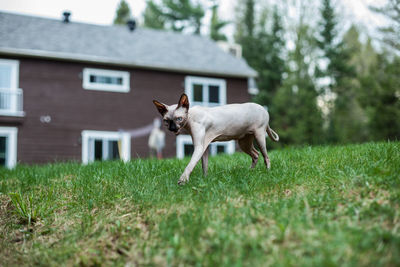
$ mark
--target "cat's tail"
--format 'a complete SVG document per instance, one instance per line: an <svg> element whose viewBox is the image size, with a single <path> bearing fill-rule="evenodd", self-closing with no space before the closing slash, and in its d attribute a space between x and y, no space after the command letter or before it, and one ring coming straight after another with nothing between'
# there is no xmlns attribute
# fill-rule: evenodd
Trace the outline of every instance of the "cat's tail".
<svg viewBox="0 0 400 267"><path fill-rule="evenodd" d="M266 131L268 135L273 141L278 142L279 140L279 136L275 131L271 129L269 125L267 125Z"/></svg>

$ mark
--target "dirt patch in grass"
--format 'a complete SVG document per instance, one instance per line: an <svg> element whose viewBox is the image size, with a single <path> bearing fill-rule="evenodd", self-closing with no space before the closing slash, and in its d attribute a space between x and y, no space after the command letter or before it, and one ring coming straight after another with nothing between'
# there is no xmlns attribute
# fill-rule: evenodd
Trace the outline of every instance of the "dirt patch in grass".
<svg viewBox="0 0 400 267"><path fill-rule="evenodd" d="M14 207L12 203L10 198L6 195L0 193L0 253L0 257L2 260L2 264L6 264L3 266L12 265L16 265L18 262L19 253L14 249L15 245L21 244L24 239L24 230L16 229L11 226L19 223L19 219L14 212Z"/></svg>
<svg viewBox="0 0 400 267"><path fill-rule="evenodd" d="M90 212L92 217L92 222L87 231L88 231L82 239L78 241L77 246L82 249L68 262L72 265L111 265L116 262L124 263L128 263L134 266L145 264L142 247L144 242L148 241L151 235L150 231L156 231L153 223L142 214L138 210L129 200L123 200L111 208L103 211L94 210Z"/></svg>
<svg viewBox="0 0 400 267"><path fill-rule="evenodd" d="M15 208L9 196L0 193L0 233L1 237L6 238L9 236L9 230L11 229L11 225L20 224L21 221L14 211L15 211Z"/></svg>
<svg viewBox="0 0 400 267"><path fill-rule="evenodd" d="M5 265L17 265L30 262L34 263L41 260L35 257L35 251L41 250L47 260L43 261L48 263L57 261L53 259L52 250L58 253L65 244L74 244L68 247L70 258L65 265L107 265L117 261L128 262L136 265L145 263L140 247L150 236L150 222L133 206L131 202L126 200L112 206L102 209L95 208L85 213L75 213L65 207L56 210L45 220L38 220L30 226L21 222L9 197L0 193L0 250L0 257ZM48 250L45 254L43 248Z"/></svg>
<svg viewBox="0 0 400 267"><path fill-rule="evenodd" d="M18 188L21 183L20 180L15 177L10 177L12 178L5 179L0 181L0 186L7 188Z"/></svg>
<svg viewBox="0 0 400 267"><path fill-rule="evenodd" d="M5 215L9 214L12 209L13 209L12 206L10 198L6 195L0 193L0 218L2 222L5 222L8 216ZM5 224L1 224L0 227L3 225Z"/></svg>

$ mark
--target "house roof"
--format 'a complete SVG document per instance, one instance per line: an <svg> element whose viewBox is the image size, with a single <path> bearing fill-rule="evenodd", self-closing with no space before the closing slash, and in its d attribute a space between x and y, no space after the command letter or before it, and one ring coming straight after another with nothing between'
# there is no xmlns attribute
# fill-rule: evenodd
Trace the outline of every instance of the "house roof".
<svg viewBox="0 0 400 267"><path fill-rule="evenodd" d="M181 71L193 73L240 77L255 77L258 73L248 66L244 59L237 58L230 54L223 51L215 42L204 36L190 35L150 29L138 28L131 32L126 25L116 26L104 26L72 22L66 23L59 20L0 12L0 54L21 55L71 60L75 61L94 62L124 66L130 66L173 71Z"/></svg>

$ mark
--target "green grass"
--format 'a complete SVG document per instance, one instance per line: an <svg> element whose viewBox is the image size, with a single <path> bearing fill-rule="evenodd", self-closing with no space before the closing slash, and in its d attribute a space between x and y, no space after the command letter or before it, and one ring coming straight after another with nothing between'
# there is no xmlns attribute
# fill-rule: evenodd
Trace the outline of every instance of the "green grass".
<svg viewBox="0 0 400 267"><path fill-rule="evenodd" d="M272 266L400 266L400 142L390 142L332 147L311 147L279 150L270 152L272 167L268 172L261 160L255 169L249 170L251 159L241 152L231 156L221 156L210 158L209 176L203 178L200 163L195 169L188 184L180 188L176 183L188 160L134 160L126 164L119 162L98 162L87 166L71 163L40 166L19 166L14 170L0 170L0 266L25 265L120 265L141 265Z"/></svg>

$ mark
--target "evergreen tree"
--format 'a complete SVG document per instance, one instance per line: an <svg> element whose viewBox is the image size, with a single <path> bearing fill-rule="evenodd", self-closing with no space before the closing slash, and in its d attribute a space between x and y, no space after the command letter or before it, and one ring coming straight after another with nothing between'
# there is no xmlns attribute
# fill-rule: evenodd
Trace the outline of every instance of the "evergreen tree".
<svg viewBox="0 0 400 267"><path fill-rule="evenodd" d="M284 111L280 108L286 105L295 106L288 103L296 99L291 97L293 94L289 85L283 89L279 89L282 85L282 76L285 69L285 63L283 59L285 48L284 31L279 10L276 6L272 10L264 8L260 12L260 6L255 4L254 0L241 0L237 6L236 23L236 31L235 36L236 42L242 45L243 55L249 65L258 72L257 83L259 90L259 94L253 100L269 108L274 124L280 127L285 127L290 130L283 134L283 140L294 140L294 132L289 129L295 130L295 121L294 117L296 113L292 113L290 108ZM288 115L281 118L287 122L274 121L283 114ZM273 100L278 93L276 92L280 92L276 102ZM305 95L301 91L300 96Z"/></svg>
<svg viewBox="0 0 400 267"><path fill-rule="evenodd" d="M320 28L320 32L318 40L318 44L321 50L323 51L324 57L328 59L329 63L325 72L323 75L331 77L331 81L330 90L336 85L340 83L342 79L346 77L346 73L349 75L353 74L353 68L347 64L350 57L350 52L346 48L341 40L339 39L337 29L337 20L334 9L332 5L332 0L322 0L323 5L321 11L321 21L319 24Z"/></svg>
<svg viewBox="0 0 400 267"><path fill-rule="evenodd" d="M354 66L355 74L351 79L352 91L353 96L350 103L353 111L346 116L347 121L346 126L352 122L353 126L348 128L347 131L353 131L353 136L348 140L354 142L358 141L377 140L398 140L400 136L400 104L399 88L400 84L400 59L395 57L393 60L388 60L388 54L378 54L373 47L369 38L366 43L359 42L359 33L353 25L343 37L343 42L351 54L350 60L350 64Z"/></svg>
<svg viewBox="0 0 400 267"><path fill-rule="evenodd" d="M201 21L204 16L204 10L200 3L195 4L190 0L162 0L161 4L157 4L153 1L150 0L147 7L145 11L145 26L153 28L164 28L169 30L176 31L180 32L185 30L191 32L195 34L200 34L202 23L201 25Z"/></svg>
<svg viewBox="0 0 400 267"><path fill-rule="evenodd" d="M234 36L236 42L241 43L245 38L254 37L253 33L254 23L255 25L254 16L254 1L252 0L238 0L237 4L235 8L236 13L235 16L235 26L236 30Z"/></svg>
<svg viewBox="0 0 400 267"><path fill-rule="evenodd" d="M273 99L277 91L282 86L282 77L285 65L282 56L285 46L285 42L283 38L284 30L282 25L281 16L276 6L273 8L272 21L270 32L262 31L257 35L261 43L261 56L258 60L260 61L258 72L259 74L258 83L258 87L260 91L259 95L255 99L255 101L263 105L265 105L273 109ZM264 28L267 26L263 22Z"/></svg>
<svg viewBox="0 0 400 267"><path fill-rule="evenodd" d="M357 111L354 109L356 100L356 96L350 80L354 75L354 70L349 64L351 54L343 42L338 38L337 25L337 21L334 9L331 0L322 0L320 31L318 44L323 53L324 58L326 58L328 63L326 69L321 71L320 76L329 78L330 82L326 89L326 94L334 94L336 98L333 103L333 107L330 111L329 116L328 138L330 142L353 142L357 141L357 133L363 127L353 120L357 117Z"/></svg>
<svg viewBox="0 0 400 267"><path fill-rule="evenodd" d="M226 26L229 22L227 21L221 21L218 17L218 5L214 0L211 9L212 13L211 17L210 26L210 38L216 41L225 41L228 39L227 38L224 34L220 33L221 29Z"/></svg>
<svg viewBox="0 0 400 267"><path fill-rule="evenodd" d="M263 49L263 44L260 38L257 38L254 32L255 20L255 5L254 0L239 0L236 9L236 17L235 24L236 28L235 37L235 41L242 46L242 55L249 65L257 71L261 70L260 62L260 58L263 57L262 51Z"/></svg>
<svg viewBox="0 0 400 267"><path fill-rule="evenodd" d="M157 4L155 4L153 0L148 0L146 3L146 7L144 13L144 27L156 29L164 29L165 27L165 20L163 16L162 17L162 12L160 8Z"/></svg>
<svg viewBox="0 0 400 267"><path fill-rule="evenodd" d="M347 93L346 91L348 112L344 109L344 113L341 119L343 126L348 128L339 132L343 134L343 136L337 139L341 140L347 139L344 141L353 143L357 142L361 142L369 140L369 136L367 126L368 119L365 111L360 102L360 94L363 89L360 83L360 77L369 73L369 66L376 63L376 54L369 41L364 45L359 40L359 33L355 26L351 26L344 36L343 39L343 43L350 55L348 59L348 64L353 67L352 75L346 78L347 86Z"/></svg>
<svg viewBox="0 0 400 267"><path fill-rule="evenodd" d="M358 83L358 77L368 75L370 70L370 66L377 64L378 57L377 53L373 47L370 38L368 38L365 44L361 43L359 39L360 38L360 34L356 26L352 25L346 33L343 38L343 42L349 51L351 55L349 63L352 66L354 66L354 70L356 74L355 81L355 83ZM360 85L355 85L358 87Z"/></svg>
<svg viewBox="0 0 400 267"><path fill-rule="evenodd" d="M126 24L131 17L131 13L129 5L124 1L126 0L121 0L121 1L118 6L116 13L116 16L113 22L115 24Z"/></svg>
<svg viewBox="0 0 400 267"><path fill-rule="evenodd" d="M390 21L391 25L384 27L380 28L380 30L384 35L383 41L390 46L396 50L400 52L400 37L399 39L400 33L400 0L387 0L385 6L381 7L370 7L370 9L378 13L383 15Z"/></svg>
<svg viewBox="0 0 400 267"><path fill-rule="evenodd" d="M245 30L246 30L245 35L249 36L250 37L254 37L255 19L255 4L254 0L246 0L245 3L245 14L244 18Z"/></svg>
<svg viewBox="0 0 400 267"><path fill-rule="evenodd" d="M256 19L256 6L254 0L242 0L237 8L236 33L235 38L238 43L242 45L243 52L243 56L246 60L248 64L258 72L257 85L260 91L259 95L255 97L255 101L270 108L272 104L272 100L276 92L281 85L282 81L282 74L284 70L284 62L282 58L283 51L285 48L285 42L283 38L284 32L281 19L281 15L276 6L273 9L272 16L269 16L269 9L264 9L260 12L259 19Z"/></svg>
<svg viewBox="0 0 400 267"><path fill-rule="evenodd" d="M392 61L388 60L387 55L382 54L378 56L377 64L370 65L370 68L367 74L360 78L362 90L360 96L361 102L367 113L369 133L372 140L399 140L400 138L400 82L400 57L395 57Z"/></svg>
<svg viewBox="0 0 400 267"><path fill-rule="evenodd" d="M322 132L323 126L323 121L321 112L317 104L318 91L311 75L309 74L314 72L314 68L311 60L305 59L310 55L314 54L316 49L316 44L311 29L307 25L300 23L296 30L295 50L289 52L287 70L288 78L284 80L282 87L277 92L273 100L273 110L270 111L273 116L273 126L280 130L281 144L295 144L299 145L304 144L318 144L324 141Z"/></svg>

